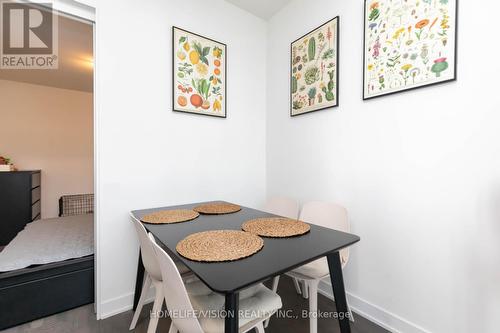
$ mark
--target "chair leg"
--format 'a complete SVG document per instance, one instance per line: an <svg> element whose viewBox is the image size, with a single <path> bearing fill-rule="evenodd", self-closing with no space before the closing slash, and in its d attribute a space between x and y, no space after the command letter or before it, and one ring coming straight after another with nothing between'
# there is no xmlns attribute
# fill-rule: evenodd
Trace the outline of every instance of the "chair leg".
<svg viewBox="0 0 500 333"><path fill-rule="evenodd" d="M293 281L297 294L300 294L298 295L302 294L301 288L300 287L298 279L294 277L293 280Z"/></svg>
<svg viewBox="0 0 500 333"><path fill-rule="evenodd" d="M151 285L151 280L147 272L144 278L143 285L141 292L140 298L131 323L129 330L131 330L135 329L138 319L140 315L149 290Z"/></svg>
<svg viewBox="0 0 500 333"><path fill-rule="evenodd" d="M309 288L308 284L304 279L302 282L302 294L303 298L308 299L309 295Z"/></svg>
<svg viewBox="0 0 500 333"><path fill-rule="evenodd" d="M266 319L263 326L265 327L263 328L267 328L268 326L270 321L270 317Z"/></svg>
<svg viewBox="0 0 500 333"><path fill-rule="evenodd" d="M163 305L164 299L164 295L163 288L161 282L159 282L155 281L155 285L156 293L152 311L153 316L150 316L150 319L148 327L147 333L155 333L156 331L157 326L159 318L159 313L161 310Z"/></svg>
<svg viewBox="0 0 500 333"><path fill-rule="evenodd" d="M280 276L279 275L274 277L272 287L272 291L276 293L277 291L278 286L280 278ZM265 320L263 327L266 328L268 327L270 319L270 317Z"/></svg>
<svg viewBox="0 0 500 333"><path fill-rule="evenodd" d="M178 329L176 327L173 322L172 322L170 326L169 332L167 333L178 333Z"/></svg>
<svg viewBox="0 0 500 333"><path fill-rule="evenodd" d="M255 327L256 333L265 333L264 327L262 322L261 322L256 326Z"/></svg>
<svg viewBox="0 0 500 333"><path fill-rule="evenodd" d="M309 317L310 325L310 333L317 333L318 302L317 303L318 294L318 290L319 280L312 280L307 282L308 287L309 291L309 309L310 319Z"/></svg>
<svg viewBox="0 0 500 333"><path fill-rule="evenodd" d="M279 285L280 276L278 275L279 276L275 276L273 280L272 288L273 292L277 293L278 283Z"/></svg>

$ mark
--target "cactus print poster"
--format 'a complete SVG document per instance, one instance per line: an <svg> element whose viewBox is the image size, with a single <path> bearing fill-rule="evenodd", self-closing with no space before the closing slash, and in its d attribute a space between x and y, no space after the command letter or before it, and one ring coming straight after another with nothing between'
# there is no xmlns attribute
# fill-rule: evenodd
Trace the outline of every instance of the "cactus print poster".
<svg viewBox="0 0 500 333"><path fill-rule="evenodd" d="M226 117L226 45L222 43L201 36L173 26L173 110L176 111L186 112L219 117Z"/></svg>
<svg viewBox="0 0 500 333"><path fill-rule="evenodd" d="M292 42L291 47L291 77L290 81L291 101L291 116L295 116L311 112L338 106L339 104L338 92L338 63L339 41L339 17L336 17L307 34Z"/></svg>
<svg viewBox="0 0 500 333"><path fill-rule="evenodd" d="M456 28L457 0L365 0L365 35L364 58L364 99L368 99L398 92L449 81L456 80Z"/></svg>

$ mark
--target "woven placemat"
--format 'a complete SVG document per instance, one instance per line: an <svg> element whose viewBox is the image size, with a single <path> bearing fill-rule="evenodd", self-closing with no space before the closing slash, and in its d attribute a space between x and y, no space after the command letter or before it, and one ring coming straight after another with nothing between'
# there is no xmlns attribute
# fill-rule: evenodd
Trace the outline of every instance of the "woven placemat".
<svg viewBox="0 0 500 333"><path fill-rule="evenodd" d="M260 218L249 220L242 225L242 230L261 236L266 237L279 238L292 237L302 235L310 231L310 225L301 221L288 218L281 218Z"/></svg>
<svg viewBox="0 0 500 333"><path fill-rule="evenodd" d="M193 261L208 262L215 262L234 261L248 257L256 253L262 249L264 244L263 239L256 235L242 231L232 230L216 230L201 232L189 235L178 243L176 247L177 252L184 257Z"/></svg>
<svg viewBox="0 0 500 333"><path fill-rule="evenodd" d="M233 213L237 212L241 210L241 206L225 202L218 202L216 203L209 203L200 205L195 207L193 210L202 214L213 215L226 214Z"/></svg>
<svg viewBox="0 0 500 333"><path fill-rule="evenodd" d="M141 219L142 222L152 224L163 224L176 223L190 221L198 217L200 214L192 210L180 209L176 210L164 210L145 215Z"/></svg>

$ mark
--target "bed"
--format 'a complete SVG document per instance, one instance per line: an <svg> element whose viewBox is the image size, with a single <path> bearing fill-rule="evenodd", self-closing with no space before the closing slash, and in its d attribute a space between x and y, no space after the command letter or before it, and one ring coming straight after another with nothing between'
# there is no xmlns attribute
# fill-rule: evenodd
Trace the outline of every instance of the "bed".
<svg viewBox="0 0 500 333"><path fill-rule="evenodd" d="M51 219L38 220L28 224L0 253L0 330L90 303L94 302L94 267L93 244L93 213L83 215L67 216Z"/></svg>

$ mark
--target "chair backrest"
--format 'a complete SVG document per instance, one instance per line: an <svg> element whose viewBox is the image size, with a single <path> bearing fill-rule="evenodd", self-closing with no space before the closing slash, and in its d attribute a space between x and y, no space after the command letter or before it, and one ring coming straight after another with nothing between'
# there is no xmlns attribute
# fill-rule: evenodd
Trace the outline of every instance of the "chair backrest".
<svg viewBox="0 0 500 333"><path fill-rule="evenodd" d="M328 228L350 233L350 227L347 210L344 207L337 204L325 202L313 201L314 202L309 202L303 205L299 219L303 221ZM340 251L341 259L343 265L347 264L349 257L349 249L347 248Z"/></svg>
<svg viewBox="0 0 500 333"><path fill-rule="evenodd" d="M140 244L142 261L145 269L151 277L160 282L162 279L161 271L157 260L155 252L152 246L145 228L139 220L130 212L130 216L136 230Z"/></svg>
<svg viewBox="0 0 500 333"><path fill-rule="evenodd" d="M150 243L154 249L161 271L163 282L164 294L166 295L165 300L168 308L173 314L171 318L178 331L182 332L197 333L203 333L203 330L196 317L186 289L180 274L174 262L166 252L159 246L157 244L152 234L150 232L149 237Z"/></svg>
<svg viewBox="0 0 500 333"><path fill-rule="evenodd" d="M282 216L294 219L297 219L299 214L299 206L298 202L292 199L284 197L273 197L267 201L264 209L265 211L273 214Z"/></svg>
<svg viewBox="0 0 500 333"><path fill-rule="evenodd" d="M90 214L94 212L94 194L81 194L77 195L65 195L59 198L59 217L67 216L78 215Z"/></svg>

